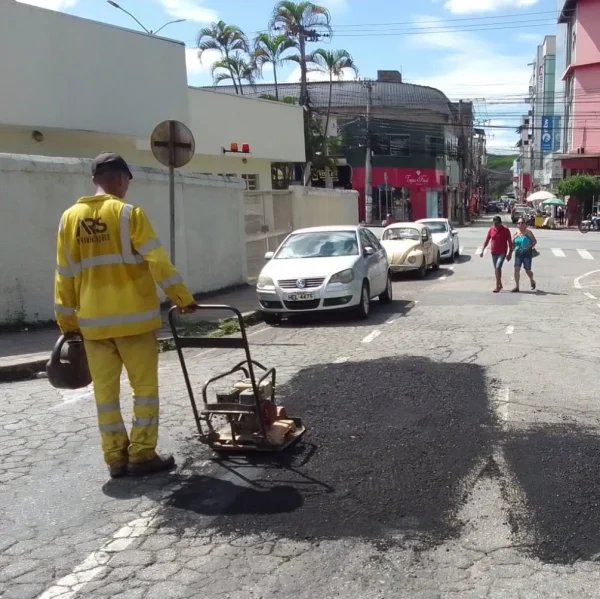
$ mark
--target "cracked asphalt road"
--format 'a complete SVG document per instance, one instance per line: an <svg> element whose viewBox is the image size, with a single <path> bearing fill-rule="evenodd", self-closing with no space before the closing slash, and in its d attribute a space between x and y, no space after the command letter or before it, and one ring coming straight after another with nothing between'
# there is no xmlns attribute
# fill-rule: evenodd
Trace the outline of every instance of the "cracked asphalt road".
<svg viewBox="0 0 600 599"><path fill-rule="evenodd" d="M572 280L594 269L594 262L555 259L546 247L589 247L594 238L568 233L540 233L541 257L534 263L540 292L493 295L489 260L472 257L485 230L460 231L466 258L423 281L400 279L395 284L396 301L389 307L376 307L366 323L338 317L251 330L254 358L277 368L280 398L290 412L303 417L310 432L295 450L273 458L218 460L194 440L194 425L175 353L161 357L162 409L160 446L176 454L180 467L176 473L148 479L108 481L101 459L93 400L88 390L59 393L41 379L0 386L0 595L1 599L208 598L255 599L331 597L445 599L600 598L600 529L598 521L600 454L599 415L594 384L599 343L592 321L600 309ZM232 351L188 351L188 366L197 384L232 363ZM594 274L584 280L593 292Z"/></svg>

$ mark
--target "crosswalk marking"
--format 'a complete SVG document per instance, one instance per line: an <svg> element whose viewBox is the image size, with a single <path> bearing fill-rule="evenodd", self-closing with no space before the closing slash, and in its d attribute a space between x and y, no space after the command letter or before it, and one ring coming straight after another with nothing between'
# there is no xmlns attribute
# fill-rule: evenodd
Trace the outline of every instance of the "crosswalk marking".
<svg viewBox="0 0 600 599"><path fill-rule="evenodd" d="M577 249L577 250L568 248L564 249L555 247L551 248L541 247L541 260L551 256L558 258L563 258L572 260L576 258L587 260L595 260L595 254L596 250ZM491 248L488 246L484 251L482 246L478 246L474 251L473 246L469 247L461 247L460 252L464 255L468 255L479 256L483 252L485 257L489 254Z"/></svg>

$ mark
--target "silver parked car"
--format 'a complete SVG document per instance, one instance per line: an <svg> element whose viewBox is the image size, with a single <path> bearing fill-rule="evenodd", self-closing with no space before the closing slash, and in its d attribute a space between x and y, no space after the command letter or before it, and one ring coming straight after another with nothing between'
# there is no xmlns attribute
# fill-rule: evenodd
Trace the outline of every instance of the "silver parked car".
<svg viewBox="0 0 600 599"><path fill-rule="evenodd" d="M372 232L363 227L351 225L347 226L330 226L309 228L294 231L284 240L276 252L268 252L264 258L269 261L263 268L257 280L257 293L264 319L267 323L276 324L285 315L315 311L347 309L354 310L361 319L369 316L371 298L378 297L383 304L392 302L392 284L386 251Z"/></svg>

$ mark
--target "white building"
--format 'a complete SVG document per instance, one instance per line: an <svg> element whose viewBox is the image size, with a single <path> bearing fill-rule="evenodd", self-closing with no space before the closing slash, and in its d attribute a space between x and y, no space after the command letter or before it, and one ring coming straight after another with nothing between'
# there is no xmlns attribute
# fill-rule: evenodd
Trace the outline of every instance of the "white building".
<svg viewBox="0 0 600 599"><path fill-rule="evenodd" d="M159 122L169 119L181 120L193 131L196 143L196 156L183 170L212 174L237 175L246 179L249 189L271 189L271 163L303 162L305 158L302 108L273 101L218 94L207 90L188 87L185 60L185 46L179 42L27 5L11 0L1 0L0 5L0 80L2 84L2 100L0 104L0 152L89 158L108 150L120 152L129 162L142 166L159 166L151 153L149 139L152 130ZM224 154L222 148L230 149L231 143L250 144L250 155Z"/></svg>

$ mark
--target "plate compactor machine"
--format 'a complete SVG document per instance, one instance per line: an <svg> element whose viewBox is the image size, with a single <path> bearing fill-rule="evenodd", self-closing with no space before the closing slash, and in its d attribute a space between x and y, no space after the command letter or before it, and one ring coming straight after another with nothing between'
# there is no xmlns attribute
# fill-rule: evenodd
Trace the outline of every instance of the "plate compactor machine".
<svg viewBox="0 0 600 599"><path fill-rule="evenodd" d="M288 417L285 408L276 404L276 368L267 368L252 359L242 314L230 305L195 305L196 311L226 311L233 312L239 324L241 337L216 337L182 336L177 330L176 324L177 306L169 310L169 322L201 441L217 452L236 452L281 451L299 440L306 431L301 418ZM202 410L198 409L183 352L187 348L220 349L239 349L244 351L246 358L227 371L212 377L205 382L202 388ZM208 399L209 387L216 382L238 374L241 378L227 390L215 392L213 402ZM221 420L221 427L217 424L216 419Z"/></svg>

